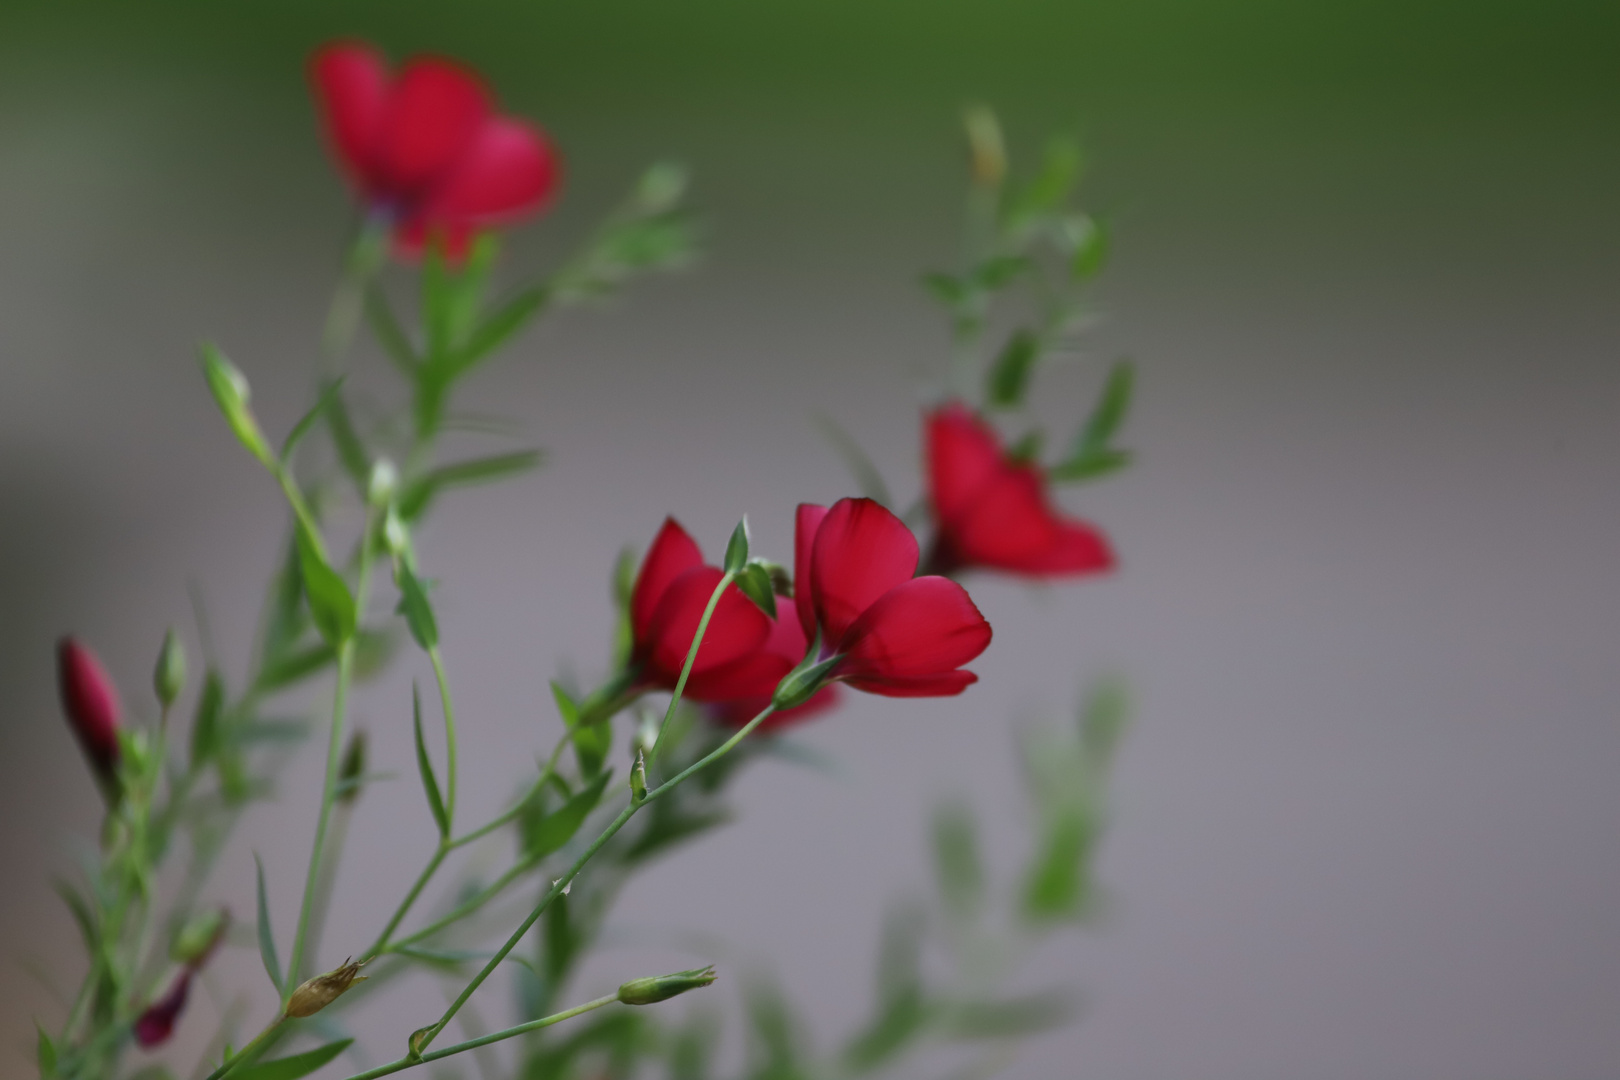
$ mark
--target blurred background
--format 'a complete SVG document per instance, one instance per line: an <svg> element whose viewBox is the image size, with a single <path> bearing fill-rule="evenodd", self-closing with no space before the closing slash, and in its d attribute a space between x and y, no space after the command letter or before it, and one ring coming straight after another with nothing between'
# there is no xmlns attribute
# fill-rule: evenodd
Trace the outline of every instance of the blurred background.
<svg viewBox="0 0 1620 1080"><path fill-rule="evenodd" d="M283 540L280 498L214 414L194 360L199 338L217 339L246 372L269 430L284 431L308 400L320 326L352 217L317 136L301 68L311 46L339 34L458 56L486 72L507 108L546 125L568 157L567 192L556 214L513 235L508 271L552 265L657 157L691 165L709 253L693 270L548 321L472 385L473 405L521 418L550 463L521 483L452 497L425 536L464 733L470 811L496 808L558 727L545 684L559 669L599 676L611 627L606 585L614 555L674 511L713 552L744 510L764 552L789 555L791 506L853 488L810 420L829 413L865 444L899 492L916 491L920 397L945 360L948 329L916 278L953 260L965 180L958 112L971 99L995 105L1026 174L1051 130L1076 134L1090 162L1082 202L1116 224L1090 359L1042 374L1041 414L1070 430L1115 356L1139 360L1138 406L1125 433L1139 466L1066 502L1112 534L1124 564L1111 580L1035 590L987 578L971 585L998 633L971 693L941 704L859 698L801 733L837 774L767 762L743 782L739 821L663 864L619 910L620 944L588 973L602 987L684 958L774 969L824 1046L864 1018L875 938L887 904L927 885L926 810L935 797L962 792L987 816L992 861L1011 871L1027 834L1013 738L1021 724L1070 716L1087 679L1117 672L1138 707L1115 780L1113 827L1100 859L1109 916L1036 959L1027 987L1072 983L1085 993L1081 1024L1031 1044L1012 1077L1611 1077L1620 1071L1620 496L1620 8L1612 3L1350 0L655 3L7 4L0 11L0 1053L7 1074L30 1068L35 1014L58 1023L63 1008L24 968L32 960L71 986L81 970L74 929L48 883L97 827L97 797L54 702L52 642L72 630L102 654L131 704L142 701L164 627L179 624L198 655L187 587L203 596L227 670L248 652L260 589ZM355 821L322 966L336 964L426 857L431 824L409 771L408 658L356 706L395 782L369 791ZM215 891L249 919L256 847L283 922L296 908L321 764L311 749L287 772L284 801L254 814ZM427 980L360 1024L382 1055L443 1000ZM221 964L220 979L269 991L250 948ZM679 943L718 933L728 955L699 957ZM388 385L376 353L361 353L362 380ZM485 1014L505 1023L503 988L490 988Z"/></svg>

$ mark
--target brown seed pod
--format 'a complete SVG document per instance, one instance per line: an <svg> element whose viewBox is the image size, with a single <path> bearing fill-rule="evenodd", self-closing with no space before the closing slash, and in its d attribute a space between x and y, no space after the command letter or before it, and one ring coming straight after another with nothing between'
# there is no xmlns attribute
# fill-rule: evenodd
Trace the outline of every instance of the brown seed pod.
<svg viewBox="0 0 1620 1080"><path fill-rule="evenodd" d="M305 1018L320 1011L348 990L354 982L364 981L366 977L357 975L361 964L353 962L351 957L337 969L311 978L298 986L289 999L285 1014L288 1018Z"/></svg>

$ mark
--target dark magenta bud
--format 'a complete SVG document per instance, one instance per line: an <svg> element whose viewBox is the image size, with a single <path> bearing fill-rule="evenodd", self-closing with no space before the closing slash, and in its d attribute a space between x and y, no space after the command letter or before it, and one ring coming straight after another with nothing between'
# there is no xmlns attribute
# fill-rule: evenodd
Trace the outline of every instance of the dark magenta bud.
<svg viewBox="0 0 1620 1080"><path fill-rule="evenodd" d="M164 996L147 1007L135 1021L133 1031L136 1042L143 1048L153 1048L166 1042L171 1036L178 1018L185 1006L194 969L187 967L180 971Z"/></svg>
<svg viewBox="0 0 1620 1080"><path fill-rule="evenodd" d="M60 694L64 712L98 782L109 798L117 796L118 790L120 706L117 694L110 678L92 653L69 635L58 642L58 670Z"/></svg>

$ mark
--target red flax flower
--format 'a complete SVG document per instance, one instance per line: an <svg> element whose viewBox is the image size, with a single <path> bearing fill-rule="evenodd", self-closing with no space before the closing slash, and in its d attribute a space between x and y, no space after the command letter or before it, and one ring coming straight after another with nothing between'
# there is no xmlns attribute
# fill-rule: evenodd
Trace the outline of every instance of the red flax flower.
<svg viewBox="0 0 1620 1080"><path fill-rule="evenodd" d="M719 723L732 727L741 727L771 703L772 692L779 681L803 659L808 651L809 643L799 613L799 604L809 607L810 599L797 600L787 597L776 597L777 618L772 621L770 634L752 660L762 691L714 703L709 714ZM761 731L779 730L819 715L837 704L837 689L826 685L803 704L775 712L758 726Z"/></svg>
<svg viewBox="0 0 1620 1080"><path fill-rule="evenodd" d="M930 495L937 526L929 567L945 574L978 566L1036 578L1105 572L1114 566L1114 557L1106 537L1088 523L1061 517L1048 501L1045 475L1036 463L1014 459L1004 451L994 430L964 405L952 401L926 417L926 450Z"/></svg>
<svg viewBox="0 0 1620 1080"><path fill-rule="evenodd" d="M118 788L120 705L113 683L94 655L71 637L63 637L58 644L58 677L61 702L69 724L100 786L109 796L116 795Z"/></svg>
<svg viewBox="0 0 1620 1080"><path fill-rule="evenodd" d="M429 238L441 238L451 257L464 253L475 231L512 222L540 208L557 189L561 163L542 131L523 120L495 115L490 94L476 74L446 59L428 56L412 58L393 76L376 48L359 42L337 42L319 49L312 58L310 74L330 146L342 172L370 211L392 223L397 246L408 252L418 251Z"/></svg>
<svg viewBox="0 0 1620 1080"><path fill-rule="evenodd" d="M194 969L188 966L179 971L166 994L146 1008L135 1021L133 1032L137 1045L148 1049L161 1045L171 1037L176 1023L186 1004Z"/></svg>
<svg viewBox="0 0 1620 1080"><path fill-rule="evenodd" d="M828 674L861 690L894 698L955 695L977 680L977 675L959 668L982 653L991 640L991 629L960 584L939 576L914 577L920 552L914 535L895 515L873 500L846 498L827 508L803 503L797 510L795 588L802 627L808 637L820 627L823 655L842 657Z"/></svg>

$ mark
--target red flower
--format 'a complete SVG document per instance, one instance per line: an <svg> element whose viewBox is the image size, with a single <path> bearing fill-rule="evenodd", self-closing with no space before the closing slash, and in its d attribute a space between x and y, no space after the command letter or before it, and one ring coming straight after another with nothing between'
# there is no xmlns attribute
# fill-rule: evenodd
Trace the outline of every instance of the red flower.
<svg viewBox="0 0 1620 1080"><path fill-rule="evenodd" d="M133 1032L136 1041L142 1048L151 1048L162 1044L170 1038L178 1018L186 1003L194 969L188 966L180 971L163 997L146 1008L135 1021Z"/></svg>
<svg viewBox="0 0 1620 1080"><path fill-rule="evenodd" d="M842 655L831 676L867 692L896 697L955 695L978 679L959 667L981 654L991 641L991 629L960 585L942 576L915 577L919 552L915 537L896 516L871 499L845 499L828 509L803 503L797 511L795 589L802 628L808 637L820 626L823 656Z"/></svg>
<svg viewBox="0 0 1620 1080"><path fill-rule="evenodd" d="M631 594L632 662L638 668L637 683L644 688L674 689L707 603L723 574L719 568L704 565L699 547L673 518L667 519L645 557ZM765 647L772 637L772 621L733 584L724 591L705 633L684 692L692 700L713 702L762 696L768 698L780 678L799 658L779 670Z"/></svg>
<svg viewBox="0 0 1620 1080"><path fill-rule="evenodd" d="M60 696L66 717L97 780L105 792L116 793L118 784L120 705L113 683L93 654L71 637L63 637L58 644L58 673Z"/></svg>
<svg viewBox="0 0 1620 1080"><path fill-rule="evenodd" d="M490 95L476 74L446 59L427 56L410 59L392 78L382 55L372 45L341 41L319 49L312 58L310 73L330 146L341 170L372 213L385 215L393 225L397 245L407 251L416 252L431 235L441 235L451 256L462 254L476 230L509 223L538 209L557 189L561 163L543 132L523 120L495 115Z"/></svg>
<svg viewBox="0 0 1620 1080"><path fill-rule="evenodd" d="M769 704L775 685L805 657L809 644L798 613L799 600L780 596L776 600L778 615L772 622L770 634L752 661L764 692L718 702L710 710L711 716L719 723L732 727L742 727ZM757 730L772 731L801 723L837 705L837 689L829 684L803 704L776 712L762 722ZM810 602L807 598L801 602L807 607Z"/></svg>
<svg viewBox="0 0 1620 1080"><path fill-rule="evenodd" d="M1048 501L1043 473L1037 464L1008 458L992 428L962 404L953 401L926 417L927 466L937 530L929 566L945 573L972 567L992 568L1033 577L1097 573L1111 569L1115 561L1107 539L1090 524L1060 517Z"/></svg>

